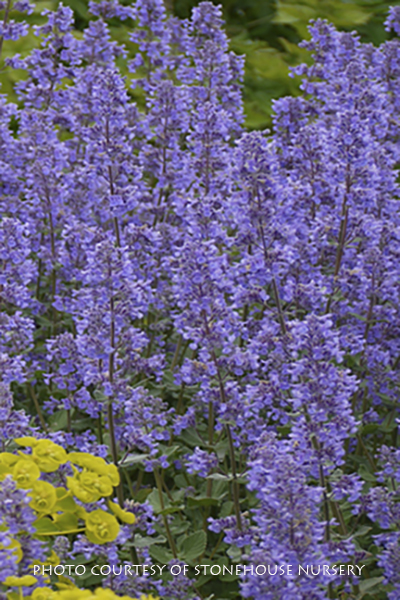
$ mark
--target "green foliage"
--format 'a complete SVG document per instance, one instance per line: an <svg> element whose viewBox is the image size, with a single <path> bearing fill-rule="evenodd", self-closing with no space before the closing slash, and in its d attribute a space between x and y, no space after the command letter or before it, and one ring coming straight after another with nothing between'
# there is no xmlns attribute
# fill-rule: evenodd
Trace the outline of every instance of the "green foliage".
<svg viewBox="0 0 400 600"><path fill-rule="evenodd" d="M311 19L323 18L333 23L340 29L358 31L364 41L380 44L385 38L383 25L389 6L398 5L400 1L362 0L222 0L232 50L246 57L246 69L244 85L244 97L247 128L253 129L269 127L271 123L272 99L287 95L298 94L298 80L288 77L289 67L309 60L308 53L297 46L299 42L308 37L308 24ZM16 54L26 55L38 42L31 32L26 38L4 44L1 60ZM65 0L65 4L74 10L77 36L89 21L88 4L85 0ZM6 68L0 69L0 80L2 91L15 101L13 88L21 74ZM198 2L194 0L168 0L167 7L179 17L188 17L192 9ZM112 28L113 36L119 43L128 43L128 49L133 50L133 45L129 43L129 30L133 27L131 22L120 23L116 21ZM26 19L30 24L40 24L44 20L41 14L44 9L55 9L58 0L38 0L34 13ZM18 14L11 14L12 18L18 18Z"/></svg>
<svg viewBox="0 0 400 600"><path fill-rule="evenodd" d="M268 127L271 125L272 99L287 95L294 95L298 93L298 80L288 78L289 67L309 61L308 53L297 46L300 41L309 37L307 28L310 20L320 18L326 19L334 24L340 29L359 32L364 42L381 43L386 39L383 24L390 6L399 5L399 1L365 0L222 0L228 33L231 39L231 47L236 53L246 55L246 69L244 95L247 127L251 129ZM191 0L177 0L173 4L174 11L181 17L187 17L192 7L198 3Z"/></svg>

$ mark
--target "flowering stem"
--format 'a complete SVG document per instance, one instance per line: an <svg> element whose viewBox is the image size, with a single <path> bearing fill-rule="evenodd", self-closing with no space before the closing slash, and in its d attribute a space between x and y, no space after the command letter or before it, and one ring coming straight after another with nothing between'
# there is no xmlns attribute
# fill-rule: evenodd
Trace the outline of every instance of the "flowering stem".
<svg viewBox="0 0 400 600"><path fill-rule="evenodd" d="M326 523L325 528L325 541L330 541L330 522L329 503L327 495L327 485L329 485L326 480L324 475L323 466L318 456L321 449L321 445L314 433L311 437L311 442L316 452L319 465L319 479L321 487L323 491L323 503L325 519ZM304 411L306 420L309 425L311 419L308 412L307 407L304 407Z"/></svg>
<svg viewBox="0 0 400 600"><path fill-rule="evenodd" d="M114 179L113 175L112 166L108 164L109 186L110 190L110 194L113 196L115 192L114 187ZM120 240L120 233L119 229L118 218L115 216L113 219L114 231L115 233L117 246L120 247L121 243ZM108 146L110 145L109 119L107 117L105 124L106 141Z"/></svg>
<svg viewBox="0 0 400 600"><path fill-rule="evenodd" d="M114 380L114 371L115 367L114 364L115 342L115 312L113 291L111 288L110 293L110 313L111 317L110 330L110 346L111 350L109 354L109 382L112 387ZM118 469L118 451L115 433L113 407L112 402L112 398L110 398L107 404L107 416L109 428L110 440L110 449L112 458L115 465ZM120 482L116 489L119 504L123 508L124 499L123 495L122 478L120 478ZM111 267L109 264L108 275L111 281Z"/></svg>
<svg viewBox="0 0 400 600"><path fill-rule="evenodd" d="M111 320L110 331L110 341L111 351L109 355L109 381L112 386L114 379L114 355L115 333L114 310L114 300L111 296L110 303ZM107 408L110 433L111 452L113 459L115 465L118 465L118 454L116 441L115 434L112 402L113 401L109 400Z"/></svg>
<svg viewBox="0 0 400 600"><path fill-rule="evenodd" d="M339 523L339 525L340 531L342 535L347 536L348 533L346 525L343 516L342 512L337 502L335 501L331 501L331 504L332 510ZM328 485L328 490L329 488L329 483Z"/></svg>
<svg viewBox="0 0 400 600"><path fill-rule="evenodd" d="M272 282L274 298L278 313L278 316L281 329L283 336L287 333L286 325L281 303L280 298L279 292L275 276L273 273L272 278ZM265 238L265 234L261 218L261 212L262 208L261 206L261 202L258 192L257 195L257 200L259 219L259 231L262 243L264 259L267 266L268 260L268 251Z"/></svg>
<svg viewBox="0 0 400 600"><path fill-rule="evenodd" d="M51 252L52 260L51 283L51 303L50 301L52 315L51 328L51 335L54 336L56 332L57 312L53 305L56 293L57 276L56 271L56 252L55 231L52 208L51 196L45 176L42 172L42 178L44 183L45 195L47 201L48 219L50 234Z"/></svg>
<svg viewBox="0 0 400 600"><path fill-rule="evenodd" d="M213 444L214 432L214 409L212 401L210 399L208 407L208 443L211 448ZM211 497L212 493L213 481L212 479L208 479L207 484L207 489L206 493L207 497Z"/></svg>
<svg viewBox="0 0 400 600"><path fill-rule="evenodd" d="M226 425L228 439L230 458L232 471L233 481L233 497L235 513L237 526L240 531L242 531L242 525L240 507L240 495L239 484L237 480L236 461L235 457L233 441L231 433L230 426Z"/></svg>
<svg viewBox="0 0 400 600"><path fill-rule="evenodd" d="M227 423L226 427L231 465L233 480L232 489L233 487L233 500L237 526L240 531L242 530L241 514L240 509L240 495L239 484L237 480L236 461L234 447L230 426ZM216 365L220 391L221 401L226 404L227 400L223 382L220 372L219 366L214 352L212 352L215 366Z"/></svg>
<svg viewBox="0 0 400 600"><path fill-rule="evenodd" d="M162 515L167 537L170 548L172 552L174 558L177 558L177 552L176 548L169 526L167 515L164 514ZM160 502L161 510L164 511L165 507L162 488L162 483L160 475L157 468L153 470L158 492Z"/></svg>
<svg viewBox="0 0 400 600"><path fill-rule="evenodd" d="M100 444L103 444L103 436L102 419L102 415L100 411L98 418L98 428L99 440Z"/></svg>
<svg viewBox="0 0 400 600"><path fill-rule="evenodd" d="M33 386L31 382L28 385L30 395L34 403L41 425L47 434L48 430L46 422L43 416L39 402Z"/></svg>
<svg viewBox="0 0 400 600"><path fill-rule="evenodd" d="M215 546L210 555L208 560L211 561L218 549L223 540L225 533L223 530L220 534L220 535Z"/></svg>
<svg viewBox="0 0 400 600"><path fill-rule="evenodd" d="M375 288L375 271L372 272L371 285L372 290L371 292L370 301L366 321L364 333L364 339L367 340L368 335L372 322L374 307L376 299ZM365 351L366 344L364 347L364 353Z"/></svg>
<svg viewBox="0 0 400 600"><path fill-rule="evenodd" d="M43 263L41 258L39 258L38 261L38 269L37 273L38 273L37 277L36 290L36 299L39 300L40 293L41 281L43 267ZM40 246L41 248L44 242L44 236L43 231L40 238Z"/></svg>
<svg viewBox="0 0 400 600"><path fill-rule="evenodd" d="M234 507L236 518L237 528L242 531L242 526L240 508L240 495L239 484L237 480L236 461L233 442L231 432L229 425L226 425L226 429L228 438L228 442L233 480L233 493ZM227 401L223 380L216 355L214 350L211 350L211 356L216 368L220 394L221 402L226 405ZM209 406L209 427L208 431L209 437L209 445L212 447L214 435L214 410L211 400ZM205 330L208 337L210 337L210 331L208 322L204 310L203 310L202 315L204 320ZM207 495L211 496L211 488L209 484L207 490Z"/></svg>
<svg viewBox="0 0 400 600"><path fill-rule="evenodd" d="M326 491L326 483L322 465L320 462L319 467L319 475L321 487L323 488L323 499L325 518L326 522L325 535L325 540L329 542L330 540L330 521L329 504Z"/></svg>
<svg viewBox="0 0 400 600"><path fill-rule="evenodd" d="M10 11L11 10L12 0L8 0L6 5L5 12L2 25L3 25L3 30L4 30L7 23ZM3 44L4 40L4 36L0 36L0 59L1 57Z"/></svg>
<svg viewBox="0 0 400 600"><path fill-rule="evenodd" d="M364 443L360 434L358 432L356 436L360 446L363 450L373 470L374 473L378 470L375 462Z"/></svg>
<svg viewBox="0 0 400 600"><path fill-rule="evenodd" d="M350 181L349 176L347 176L346 193L344 197L342 205L341 218L337 251L335 263L334 276L334 283L332 292L329 297L326 308L325 313L329 313L333 297L336 291L336 281L339 273L344 251L344 247L346 238L348 219L349 210L347 204L347 198L350 191Z"/></svg>
<svg viewBox="0 0 400 600"><path fill-rule="evenodd" d="M180 387L180 389L177 406L176 411L177 414L179 415L183 414L182 412L183 400L183 396L186 385L183 382Z"/></svg>
<svg viewBox="0 0 400 600"><path fill-rule="evenodd" d="M183 338L181 334L180 336L177 343L177 344L173 358L171 365L171 370L172 372L177 363L180 351L182 344L182 340Z"/></svg>

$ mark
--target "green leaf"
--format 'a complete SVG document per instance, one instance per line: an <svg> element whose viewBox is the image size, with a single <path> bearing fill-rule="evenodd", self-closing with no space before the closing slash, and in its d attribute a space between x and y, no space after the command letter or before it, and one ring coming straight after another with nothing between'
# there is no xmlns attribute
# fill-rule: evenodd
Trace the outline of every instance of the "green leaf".
<svg viewBox="0 0 400 600"><path fill-rule="evenodd" d="M393 411L387 415L382 423L379 427L380 431L381 431L385 433L390 433L396 429L397 429L398 425L396 422L395 415Z"/></svg>
<svg viewBox="0 0 400 600"><path fill-rule="evenodd" d="M228 516L232 514L234 507L234 505L233 501L229 500L222 504L220 511L220 518L223 518Z"/></svg>
<svg viewBox="0 0 400 600"><path fill-rule="evenodd" d="M149 501L153 508L156 514L160 514L162 509L158 491L156 489L152 489L154 490L147 496L147 500Z"/></svg>
<svg viewBox="0 0 400 600"><path fill-rule="evenodd" d="M162 493L164 508L162 507L158 490L155 489L149 494L147 498L153 507L155 513L158 514L166 515L178 512L184 509L184 504L171 504L171 503L168 497L165 493Z"/></svg>
<svg viewBox="0 0 400 600"><path fill-rule="evenodd" d="M161 510L159 514L164 515L172 514L176 512L178 512L184 510L184 505L173 505L165 507L163 510Z"/></svg>
<svg viewBox="0 0 400 600"><path fill-rule="evenodd" d="M352 316L358 320L363 321L361 322L366 322L367 320L367 318L363 315L357 313L351 312L349 312L349 315Z"/></svg>
<svg viewBox="0 0 400 600"><path fill-rule="evenodd" d="M188 497L187 500L187 504L188 508L195 508L203 506L204 507L214 506L219 504L219 502L216 498L203 496L198 496L200 497Z"/></svg>
<svg viewBox="0 0 400 600"><path fill-rule="evenodd" d="M152 545L157 543L161 544L166 542L166 538L164 536L160 535L156 537L144 536L139 535L141 534L136 534L134 540L133 545L137 548L146 548Z"/></svg>
<svg viewBox="0 0 400 600"><path fill-rule="evenodd" d="M162 547L157 545L153 545L149 548L149 552L153 559L157 561L162 564L168 564L174 558L171 552L164 547Z"/></svg>
<svg viewBox="0 0 400 600"><path fill-rule="evenodd" d="M148 498L148 496L153 492L147 488L141 488L135 495L135 500L140 503L144 503Z"/></svg>
<svg viewBox="0 0 400 600"><path fill-rule="evenodd" d="M180 450L180 446L178 445L170 446L172 447L163 446L159 445L164 449L163 455L164 454L169 458L175 453L179 451Z"/></svg>
<svg viewBox="0 0 400 600"><path fill-rule="evenodd" d="M396 408L397 406L397 401L393 399L393 398L387 395L382 393L378 393L377 395L381 398L383 404L392 408Z"/></svg>
<svg viewBox="0 0 400 600"><path fill-rule="evenodd" d="M367 594L371 594L374 590L377 592L382 591L382 582L384 579L384 577L374 577L360 581L359 586L360 593L355 600L361 600Z"/></svg>
<svg viewBox="0 0 400 600"><path fill-rule="evenodd" d="M376 478L374 474L369 470L367 468L364 464L361 464L359 468L358 473L363 480L371 482L376 482Z"/></svg>
<svg viewBox="0 0 400 600"><path fill-rule="evenodd" d="M53 431L57 431L61 430L66 429L68 420L67 411L63 409L62 405L60 405L59 409L52 415L48 419L50 427Z"/></svg>
<svg viewBox="0 0 400 600"><path fill-rule="evenodd" d="M45 535L53 533L59 530L57 528L55 525L53 520L52 520L48 517L43 517L34 521L33 525L36 530L37 535Z"/></svg>
<svg viewBox="0 0 400 600"><path fill-rule="evenodd" d="M232 476L225 475L220 473L213 473L209 475L208 474L207 479L210 479L218 481L224 481L229 482L227 481L232 481Z"/></svg>
<svg viewBox="0 0 400 600"><path fill-rule="evenodd" d="M194 560L202 554L203 554L206 548L207 541L207 537L206 533L202 530L199 531L188 536L184 539L181 545L180 552L182 559L186 561L190 561Z"/></svg>
<svg viewBox="0 0 400 600"><path fill-rule="evenodd" d="M365 24L370 18L370 13L366 10L361 7L357 7L341 3L340 6L335 7L335 9L332 13L332 19L335 24L340 27L345 27L350 24L359 25Z"/></svg>
<svg viewBox="0 0 400 600"><path fill-rule="evenodd" d="M277 3L277 10L276 15L273 20L274 23L278 24L292 24L297 23L300 21L304 23L308 21L316 16L316 12L314 8L297 3L293 4L286 2L282 1Z"/></svg>
<svg viewBox="0 0 400 600"><path fill-rule="evenodd" d="M353 537L363 537L369 533L372 529L373 528L365 525L363 525L357 529L353 535Z"/></svg>
<svg viewBox="0 0 400 600"><path fill-rule="evenodd" d="M77 505L71 494L68 494L58 500L54 507L54 512L62 511L67 512L73 512L77 509Z"/></svg>
<svg viewBox="0 0 400 600"><path fill-rule="evenodd" d="M122 467L126 467L137 464L143 464L146 459L148 459L149 455L149 454L132 453L132 454L127 455L123 462L119 465Z"/></svg>
<svg viewBox="0 0 400 600"><path fill-rule="evenodd" d="M54 522L54 525L57 531L65 531L65 532L77 529L78 527L78 519L76 515L70 512L67 512L57 516Z"/></svg>
<svg viewBox="0 0 400 600"><path fill-rule="evenodd" d="M64 488L56 488L57 502L54 507L54 512L62 511L69 512L75 512L77 507L76 503L72 496L71 492L70 492Z"/></svg>
<svg viewBox="0 0 400 600"><path fill-rule="evenodd" d="M192 428L188 428L188 429L183 431L180 436L181 439L189 446L193 447L193 448L197 446L202 447L204 444L203 440L200 438L196 431Z"/></svg>
<svg viewBox="0 0 400 600"><path fill-rule="evenodd" d="M366 425L362 426L362 428L360 430L360 435L362 435L363 436L368 434L373 433L379 429L379 424L375 423L367 423Z"/></svg>

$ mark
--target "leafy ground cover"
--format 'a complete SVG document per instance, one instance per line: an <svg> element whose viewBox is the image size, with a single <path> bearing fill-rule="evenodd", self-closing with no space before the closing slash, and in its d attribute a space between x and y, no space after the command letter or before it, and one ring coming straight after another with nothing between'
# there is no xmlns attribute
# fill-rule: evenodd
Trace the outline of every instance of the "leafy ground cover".
<svg viewBox="0 0 400 600"><path fill-rule="evenodd" d="M0 582L9 600L112 600L116 597L173 600L253 598L259 600L400 599L398 398L400 350L400 216L398 196L399 133L400 9L392 7L385 23L393 38L374 47L320 19L310 25L310 40L301 46L312 58L292 72L301 82L300 94L274 101L273 131L245 131L242 95L244 60L230 49L220 9L205 1L193 9L189 20L170 16L161 1L140 0L130 7L107 1L89 3L91 18L78 36L70 7L60 5L29 33L38 40L27 57L6 52L7 43L25 34L29 25L12 14L31 12L26 1L0 5L3 11L2 38L8 69L16 69L15 104L5 95L0 100L0 444ZM112 37L118 20L128 24L126 47Z"/></svg>

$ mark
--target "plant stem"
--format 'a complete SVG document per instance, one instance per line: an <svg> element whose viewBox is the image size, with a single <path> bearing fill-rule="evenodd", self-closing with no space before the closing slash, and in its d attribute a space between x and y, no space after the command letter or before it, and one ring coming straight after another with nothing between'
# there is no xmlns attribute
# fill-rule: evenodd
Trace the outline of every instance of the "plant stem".
<svg viewBox="0 0 400 600"><path fill-rule="evenodd" d="M177 558L177 552L176 548L169 526L167 515L164 514L162 515L167 537L170 548L174 557ZM160 475L156 467L153 472L154 472L155 479L159 496L160 504L162 511L164 511L165 507L162 488L162 483Z"/></svg>
<svg viewBox="0 0 400 600"><path fill-rule="evenodd" d="M28 385L30 395L34 403L41 425L47 434L48 430L47 425L42 412L41 409L36 393L33 386L31 382Z"/></svg>
<svg viewBox="0 0 400 600"><path fill-rule="evenodd" d="M230 459L233 479L232 485L233 489L233 497L236 520L236 523L239 530L242 531L242 526L240 506L240 493L239 484L237 480L236 462L233 441L231 433L230 426L226 425L228 439Z"/></svg>

